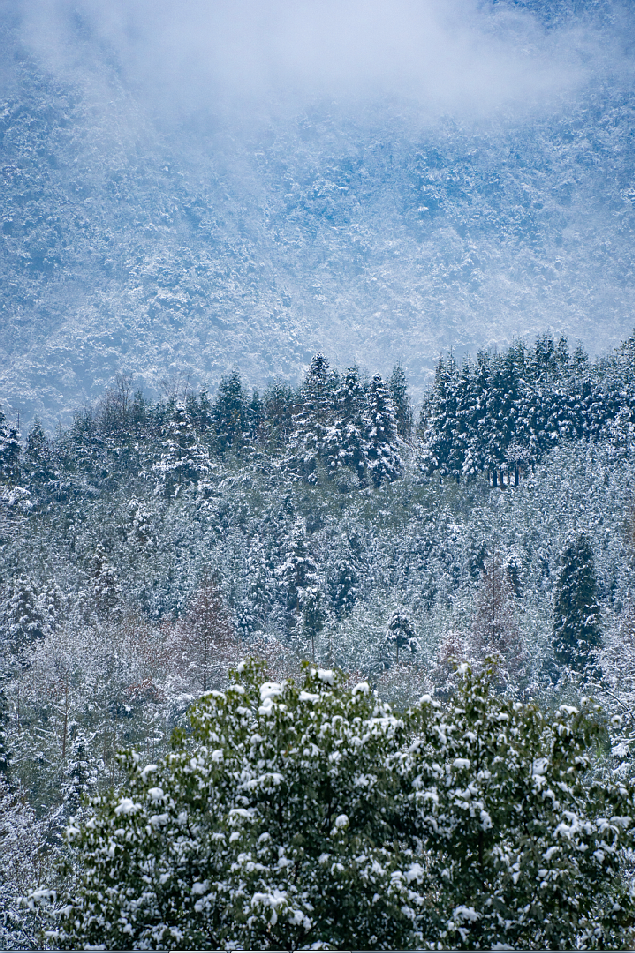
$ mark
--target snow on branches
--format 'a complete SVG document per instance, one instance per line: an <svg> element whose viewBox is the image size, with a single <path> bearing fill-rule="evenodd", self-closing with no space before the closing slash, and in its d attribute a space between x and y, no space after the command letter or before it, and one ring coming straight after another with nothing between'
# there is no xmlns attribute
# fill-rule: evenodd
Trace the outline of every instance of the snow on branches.
<svg viewBox="0 0 635 953"><path fill-rule="evenodd" d="M363 683L347 689L341 674L306 664L300 681L265 682L261 665L249 662L239 665L226 692L209 691L191 708L189 729L174 732L171 752L157 764L144 766L133 750L121 756L127 779L120 789L93 799L90 819L69 825L68 838L83 871L77 886L56 901L57 925L50 937L61 947L168 949L489 948L498 943L524 948L607 948L627 943L635 902L622 875L623 852L632 848L635 789L625 782L594 778L593 753L606 734L598 708L588 701L544 714L537 706L505 699L493 691L491 670L476 676L464 665L458 690L445 707L426 696L406 711L393 710Z"/></svg>

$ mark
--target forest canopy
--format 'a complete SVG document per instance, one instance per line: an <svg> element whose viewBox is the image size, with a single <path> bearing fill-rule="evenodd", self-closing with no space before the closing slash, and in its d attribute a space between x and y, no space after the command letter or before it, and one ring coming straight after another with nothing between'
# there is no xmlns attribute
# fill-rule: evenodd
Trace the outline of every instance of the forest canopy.
<svg viewBox="0 0 635 953"><path fill-rule="evenodd" d="M140 765L165 763L175 729L187 727L204 693L229 690L229 671L248 655L262 660L270 683L301 686L303 659L318 670L347 672L350 686L367 682L376 705L387 705L397 720L428 694L448 716L458 685L454 662L468 662L477 680L491 657L496 659L491 704L536 705L546 723L564 705L587 713L583 698L594 697L606 715L582 786L601 776L630 790L635 679L635 533L633 428L635 338L596 362L561 341L545 338L457 365L451 355L443 358L421 409L412 407L405 369L397 365L388 381L354 367L339 371L317 354L298 387L276 380L261 394L231 371L215 395L174 387L159 401L150 401L122 376L97 405L79 411L71 428L49 436L36 421L25 437L5 413L0 424L0 635L2 642L0 712L2 946L37 946L38 911L26 912L19 899L38 885L64 892L58 859L74 856L63 835L71 817L83 831L90 797L112 799L135 777L119 750L137 751ZM621 884L629 886L628 857L620 848Z"/></svg>

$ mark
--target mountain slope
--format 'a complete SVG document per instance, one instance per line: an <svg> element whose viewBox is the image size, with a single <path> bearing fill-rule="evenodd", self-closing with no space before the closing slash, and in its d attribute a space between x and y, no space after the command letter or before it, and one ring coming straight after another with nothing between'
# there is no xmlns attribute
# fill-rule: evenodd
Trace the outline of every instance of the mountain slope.
<svg viewBox="0 0 635 953"><path fill-rule="evenodd" d="M233 366L256 384L278 375L295 378L318 349L342 366L360 357L385 374L398 358L406 365L415 396L421 393L441 350L469 351L554 328L582 341L592 353L626 337L632 327L635 196L631 52L616 41L625 21L563 5L549 23L539 19L546 5L533 4L518 22L525 33L504 39L511 53L531 36L546 48L554 31L572 62L589 61L571 89L553 87L529 104L505 103L483 109L452 107L434 114L414 97L385 91L348 98L312 93L302 101L271 100L238 108L235 100L197 100L163 109L161 88L153 95L127 71L122 50L106 52L97 28L88 17L71 32L73 61L61 45L55 62L44 56L20 18L3 17L3 49L7 52L0 119L2 191L0 397L26 420L38 413L51 427L85 399L94 399L118 371L129 373L152 394L166 377L213 385ZM598 36L608 44L600 55Z"/></svg>

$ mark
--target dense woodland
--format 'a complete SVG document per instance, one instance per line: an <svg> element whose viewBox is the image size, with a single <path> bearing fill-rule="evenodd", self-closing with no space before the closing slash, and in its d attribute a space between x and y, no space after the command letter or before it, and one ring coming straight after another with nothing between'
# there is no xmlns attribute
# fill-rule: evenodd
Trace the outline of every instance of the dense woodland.
<svg viewBox="0 0 635 953"><path fill-rule="evenodd" d="M480 672L486 658L496 657L493 692L524 704L535 698L548 710L592 694L616 720L599 750L607 771L631 777L630 738L635 669L635 524L632 489L635 478L635 337L597 362L548 336L458 365L450 355L443 358L421 408L412 408L404 370L398 365L387 382L353 367L339 372L318 354L298 388L279 380L262 393L250 389L237 373L227 374L214 397L177 381L166 382L164 399L150 402L122 376L96 406L81 409L70 428L48 436L37 420L24 437L5 411L0 420L0 607L2 650L0 705L0 946L36 945L37 914L20 906L19 897L62 876L56 861L73 853L61 835L70 818L87 810L84 797L117 786L124 776L116 751L133 746L145 764L165 754L170 734L202 693L227 687L228 669L250 654L263 660L270 679L299 675L302 659L345 672L351 686L363 679L398 712L425 693L446 703L456 688L454 661L468 660Z"/></svg>

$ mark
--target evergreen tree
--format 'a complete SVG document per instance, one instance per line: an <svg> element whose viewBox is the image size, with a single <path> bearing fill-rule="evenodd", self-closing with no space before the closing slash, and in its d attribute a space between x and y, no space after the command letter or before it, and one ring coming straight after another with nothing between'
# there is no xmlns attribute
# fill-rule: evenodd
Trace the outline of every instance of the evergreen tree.
<svg viewBox="0 0 635 953"><path fill-rule="evenodd" d="M84 592L84 613L87 621L105 621L109 619L114 620L120 616L122 608L122 590L116 569L102 545L98 544L89 560L87 569L88 583Z"/></svg>
<svg viewBox="0 0 635 953"><path fill-rule="evenodd" d="M6 777L9 772L10 762L9 739L9 724L10 720L9 705L6 694L5 689L0 689L0 777Z"/></svg>
<svg viewBox="0 0 635 953"><path fill-rule="evenodd" d="M349 613L355 604L359 582L359 576L351 560L346 558L340 558L336 563L333 570L328 579L328 588L332 610L335 617L339 622Z"/></svg>
<svg viewBox="0 0 635 953"><path fill-rule="evenodd" d="M589 539L583 533L569 540L560 558L560 571L554 594L553 619L553 634L554 656L558 664L582 671L588 661L591 650L600 646L601 638L600 611L593 555Z"/></svg>
<svg viewBox="0 0 635 953"><path fill-rule="evenodd" d="M438 470L442 475L451 474L458 480L464 468L466 447L460 431L467 423L463 413L460 422L458 417L457 394L458 375L454 359L451 354L447 362L441 357L437 366L431 391L422 407L418 429L425 443L428 471Z"/></svg>
<svg viewBox="0 0 635 953"><path fill-rule="evenodd" d="M216 447L221 456L230 449L241 449L248 435L249 427L249 402L238 371L232 371L221 379L216 400L213 405L212 414L215 433Z"/></svg>
<svg viewBox="0 0 635 953"><path fill-rule="evenodd" d="M208 693L188 711L189 728L175 731L168 756L146 767L135 751L123 753L124 784L93 800L90 818L69 828L68 836L80 859L79 872L58 895L56 944L61 948L262 949L621 949L630 946L635 899L623 866L634 845L635 789L628 777L593 776L594 755L605 736L600 710L588 700L549 711L501 697L493 688L491 671L478 678L462 665L458 687L445 706L425 695L404 711L383 703L365 681L346 689L342 675L306 664L301 680L266 681L259 666L245 662L232 676L228 691ZM32 896L33 905L53 893L44 889Z"/></svg>
<svg viewBox="0 0 635 953"><path fill-rule="evenodd" d="M6 601L4 605L4 628L8 635L10 648L15 657L23 664L27 664L30 649L33 644L44 637L48 631L47 616L41 604L33 581L25 576L19 576L13 582L7 593Z"/></svg>
<svg viewBox="0 0 635 953"><path fill-rule="evenodd" d="M379 375L375 375L371 381L368 397L368 409L369 435L367 447L368 466L373 485L378 488L382 483L392 481L400 477L403 471L403 463L397 447L397 428L394 407L385 384Z"/></svg>
<svg viewBox="0 0 635 953"><path fill-rule="evenodd" d="M87 798L93 793L97 783L99 767L91 753L91 740L82 729L74 724L70 729L72 736L72 740L66 763L64 767L61 789L64 813L68 816L77 816Z"/></svg>
<svg viewBox="0 0 635 953"><path fill-rule="evenodd" d="M46 435L38 418L36 417L27 438L24 454L24 467L31 484L36 484L42 486L51 482L56 477L52 447Z"/></svg>
<svg viewBox="0 0 635 953"><path fill-rule="evenodd" d="M265 407L257 389L254 389L247 408L247 422L249 435L252 442L260 442L263 435L263 427L265 416Z"/></svg>
<svg viewBox="0 0 635 953"><path fill-rule="evenodd" d="M153 470L159 475L163 491L166 496L175 496L185 486L205 481L212 468L207 449L203 443L189 414L187 403L171 401L166 408L166 417L162 429L161 452L159 459L154 461Z"/></svg>
<svg viewBox="0 0 635 953"><path fill-rule="evenodd" d="M395 417L398 435L404 440L408 440L412 434L413 420L413 413L408 392L406 376L401 364L396 364L387 386L395 409Z"/></svg>
<svg viewBox="0 0 635 953"><path fill-rule="evenodd" d="M287 384L281 381L276 381L267 388L263 400L263 427L265 435L265 439L274 450L280 447L286 448L287 442L294 431L296 418L299 412L298 406L299 402L298 394Z"/></svg>
<svg viewBox="0 0 635 953"><path fill-rule="evenodd" d="M318 465L327 463L328 452L327 448L335 410L334 395L336 380L324 355L318 354L312 360L301 389L301 405L296 420L299 444L301 468L305 475L314 481Z"/></svg>
<svg viewBox="0 0 635 953"><path fill-rule="evenodd" d="M0 483L14 485L20 481L20 465L21 449L18 432L15 427L9 427L6 422L6 416L0 409Z"/></svg>
<svg viewBox="0 0 635 953"><path fill-rule="evenodd" d="M400 651L416 652L417 648L416 633L412 622L407 614L401 610L398 610L393 613L389 622L386 639L387 643L395 652L395 662L399 665L399 657Z"/></svg>
<svg viewBox="0 0 635 953"><path fill-rule="evenodd" d="M356 475L360 483L364 482L368 459L367 454L369 434L365 412L366 396L363 384L357 367L350 367L339 381L334 391L333 400L333 424L328 433L326 450L330 471L335 472L338 468L347 467Z"/></svg>
<svg viewBox="0 0 635 953"><path fill-rule="evenodd" d="M297 627L298 622L302 619L305 602L308 598L307 592L319 589L320 582L316 564L309 551L307 544L305 523L298 521L294 525L291 537L289 541L286 559L276 572L283 583L286 597L287 623L292 629Z"/></svg>

